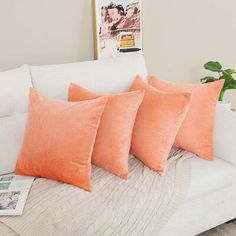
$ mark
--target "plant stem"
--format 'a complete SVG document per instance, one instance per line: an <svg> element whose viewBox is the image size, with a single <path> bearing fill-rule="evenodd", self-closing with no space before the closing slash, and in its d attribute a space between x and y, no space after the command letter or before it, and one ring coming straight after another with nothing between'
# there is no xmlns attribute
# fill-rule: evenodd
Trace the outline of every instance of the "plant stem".
<svg viewBox="0 0 236 236"><path fill-rule="evenodd" d="M224 95L226 91L227 90L223 88L220 93L219 97L219 101L223 101Z"/></svg>

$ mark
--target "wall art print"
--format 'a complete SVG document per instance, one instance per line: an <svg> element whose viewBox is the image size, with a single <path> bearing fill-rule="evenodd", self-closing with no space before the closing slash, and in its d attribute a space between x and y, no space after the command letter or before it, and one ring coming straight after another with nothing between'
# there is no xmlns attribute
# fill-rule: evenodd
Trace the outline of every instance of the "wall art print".
<svg viewBox="0 0 236 236"><path fill-rule="evenodd" d="M141 0L94 0L94 33L95 43L94 41L95 49L95 59L113 58L114 57L121 56L129 54L142 53L142 19Z"/></svg>

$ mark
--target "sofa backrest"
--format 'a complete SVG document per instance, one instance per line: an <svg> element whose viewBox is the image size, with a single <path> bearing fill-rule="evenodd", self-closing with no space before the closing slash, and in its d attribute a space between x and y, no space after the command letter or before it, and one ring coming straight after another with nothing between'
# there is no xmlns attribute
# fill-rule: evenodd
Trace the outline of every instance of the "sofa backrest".
<svg viewBox="0 0 236 236"><path fill-rule="evenodd" d="M23 136L27 118L28 104L28 91L30 86L32 86L31 79L29 71L28 66L23 66L13 70L2 72L0 72L0 174L4 174L13 171L15 167L15 163L22 144Z"/></svg>
<svg viewBox="0 0 236 236"><path fill-rule="evenodd" d="M102 93L113 93L127 91L127 90L138 73L145 78L147 74L145 62L143 56L139 55L132 55L130 56L120 57L113 59L106 59L98 61L92 61L57 65L35 66L30 66L33 85L36 89L44 95L47 96L58 99L67 100L68 96L68 87L71 82L76 83L91 91Z"/></svg>
<svg viewBox="0 0 236 236"><path fill-rule="evenodd" d="M234 112L229 109L225 108L223 104L218 104L217 107L215 124L214 137L214 146L215 156L224 160L232 164L236 167L236 112Z"/></svg>

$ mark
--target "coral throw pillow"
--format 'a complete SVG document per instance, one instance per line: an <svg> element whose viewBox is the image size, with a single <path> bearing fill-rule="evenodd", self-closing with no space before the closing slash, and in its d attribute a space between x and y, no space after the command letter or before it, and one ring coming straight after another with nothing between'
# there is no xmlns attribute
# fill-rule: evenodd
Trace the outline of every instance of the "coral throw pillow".
<svg viewBox="0 0 236 236"><path fill-rule="evenodd" d="M28 123L25 135L22 149L17 162L16 169L16 174L28 175L47 178L61 181L75 185L91 192L91 157L97 131L102 113L108 98L100 98L92 101L80 102L66 102L47 98L40 95L33 89L30 90L29 112Z"/></svg>
<svg viewBox="0 0 236 236"><path fill-rule="evenodd" d="M186 115L191 98L191 94L187 93L168 93L162 92L145 83L138 75L132 84L130 91L145 89L145 96L138 112L133 132L131 152L147 166L155 171L162 172L164 171L164 165L168 157L171 148L174 142L175 138L180 126Z"/></svg>
<svg viewBox="0 0 236 236"><path fill-rule="evenodd" d="M168 92L188 92L192 93L192 100L186 117L177 135L175 142L175 146L179 147L196 154L200 157L207 160L213 160L213 134L215 118L215 111L219 93L225 81L221 80L216 82L205 84L180 84L161 80L151 76L148 79L149 84L160 90Z"/></svg>
<svg viewBox="0 0 236 236"><path fill-rule="evenodd" d="M136 91L134 92L114 95L110 95L103 114L101 120L96 139L92 156L92 163L122 178L127 179L128 175L128 160L131 142L132 132L137 112L140 105L143 99L144 93L143 91ZM104 96L103 94L99 94L93 93L75 84L71 84L69 91L69 101L78 101L92 99Z"/></svg>

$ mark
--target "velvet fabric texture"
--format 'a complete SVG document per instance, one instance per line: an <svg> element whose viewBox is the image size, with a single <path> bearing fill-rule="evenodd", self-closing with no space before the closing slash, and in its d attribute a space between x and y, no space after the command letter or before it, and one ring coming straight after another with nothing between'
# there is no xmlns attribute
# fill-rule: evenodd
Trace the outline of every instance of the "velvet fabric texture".
<svg viewBox="0 0 236 236"><path fill-rule="evenodd" d="M144 93L143 91L137 91L133 92L113 95L110 95L103 114L101 120L96 139L92 156L92 163L122 178L127 179L128 175L128 160L131 142L132 132L137 112L140 105L143 99ZM97 94L89 91L76 84L71 84L69 90L69 101L79 101L97 98L105 95L103 94Z"/></svg>
<svg viewBox="0 0 236 236"><path fill-rule="evenodd" d="M138 112L133 132L131 152L147 166L153 170L159 172L163 172L165 163L175 139L177 133L186 115L191 98L191 93L168 93L160 91L145 83L140 76L137 76L130 88L130 91L145 89L145 96Z"/></svg>
<svg viewBox="0 0 236 236"><path fill-rule="evenodd" d="M177 135L174 145L196 154L200 157L207 160L213 160L214 153L213 150L213 135L215 119L216 103L217 105L218 98L220 91L224 84L224 80L206 84L182 84L165 81L159 79L153 76L149 76L148 80L149 84L160 90L168 92L188 92L192 93L192 100L186 117Z"/></svg>
<svg viewBox="0 0 236 236"><path fill-rule="evenodd" d="M25 134L23 145L17 162L16 169L17 174L41 177L62 181L82 188L91 192L91 157L97 131L104 108L107 101L106 97L100 98L95 100L82 102L66 102L52 99L42 96L34 89L30 89L29 106L29 112L28 123Z"/></svg>

